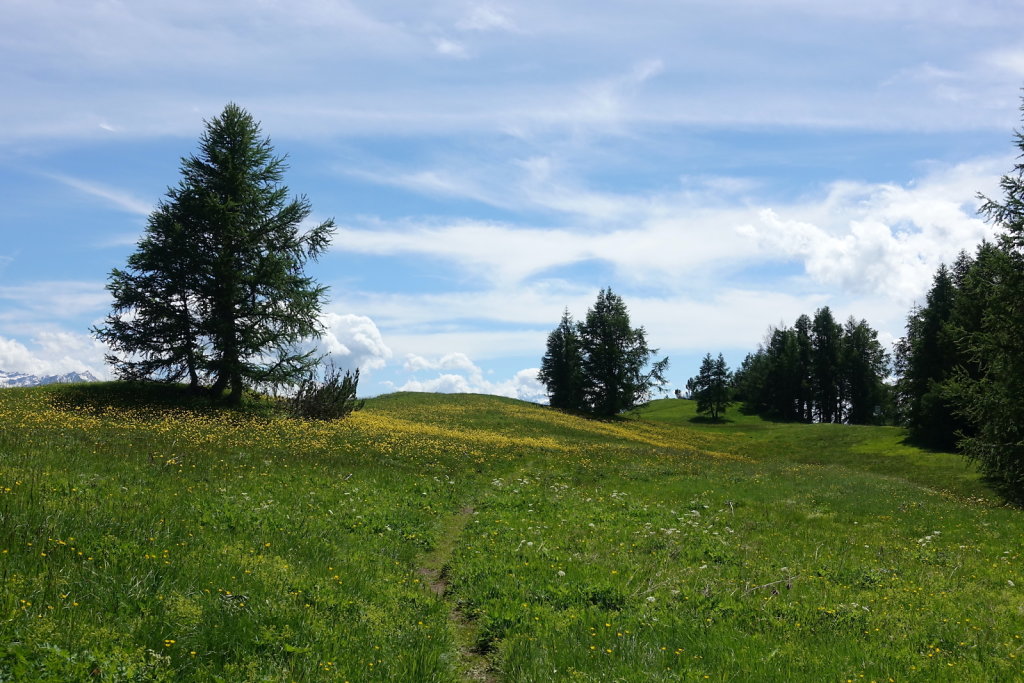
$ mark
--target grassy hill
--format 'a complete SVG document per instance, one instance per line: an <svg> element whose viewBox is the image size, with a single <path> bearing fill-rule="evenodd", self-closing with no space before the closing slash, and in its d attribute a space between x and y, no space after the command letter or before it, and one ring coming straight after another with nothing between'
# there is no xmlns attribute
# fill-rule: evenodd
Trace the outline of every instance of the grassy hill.
<svg viewBox="0 0 1024 683"><path fill-rule="evenodd" d="M1024 522L1019 510L1000 505L958 457L913 449L896 429L772 423L731 413L732 423L695 422L692 402L658 400L623 421L591 422L525 403L490 396L398 394L373 399L347 422L322 424L280 419L257 406L231 413L153 395L139 408L122 385L0 390L0 680L105 681L453 681L457 680L1018 681L1024 652Z"/></svg>

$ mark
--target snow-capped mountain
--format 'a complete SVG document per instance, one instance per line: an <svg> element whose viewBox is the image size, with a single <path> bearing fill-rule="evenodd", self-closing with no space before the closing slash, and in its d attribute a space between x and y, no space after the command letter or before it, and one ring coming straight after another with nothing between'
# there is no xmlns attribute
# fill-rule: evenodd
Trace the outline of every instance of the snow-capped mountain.
<svg viewBox="0 0 1024 683"><path fill-rule="evenodd" d="M23 387L38 386L59 383L75 383L100 381L100 379L88 371L78 372L72 372L60 375L52 375L40 376L23 373L0 371L0 388L7 387Z"/></svg>

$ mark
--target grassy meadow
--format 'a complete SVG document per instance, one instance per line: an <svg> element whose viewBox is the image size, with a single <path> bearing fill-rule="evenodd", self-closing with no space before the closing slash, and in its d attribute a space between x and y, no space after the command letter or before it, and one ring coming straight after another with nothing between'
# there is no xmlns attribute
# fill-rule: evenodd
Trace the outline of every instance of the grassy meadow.
<svg viewBox="0 0 1024 683"><path fill-rule="evenodd" d="M911 681L1008 681L1024 679L1024 515L1000 502L957 455L924 452L904 444L900 429L775 423L730 412L724 424L700 422L690 401L660 400L614 423L584 420L530 404L490 396L401 394L379 397L343 423L317 423L278 418L255 402L237 413L154 395L135 408L128 386L102 385L0 390L0 681Z"/></svg>

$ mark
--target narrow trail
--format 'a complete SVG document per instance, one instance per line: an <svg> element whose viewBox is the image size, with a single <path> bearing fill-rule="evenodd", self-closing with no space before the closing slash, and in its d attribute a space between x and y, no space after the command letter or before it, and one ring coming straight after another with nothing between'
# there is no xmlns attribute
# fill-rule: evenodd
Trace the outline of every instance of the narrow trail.
<svg viewBox="0 0 1024 683"><path fill-rule="evenodd" d="M475 512L473 506L465 506L456 514L445 520L437 542L434 549L422 556L419 562L417 571L430 591L440 599L449 602L449 619L452 624L456 643L459 669L466 681L482 681L488 683L497 683L498 680L487 657L476 648L477 626L447 596L448 589L447 566L459 538Z"/></svg>

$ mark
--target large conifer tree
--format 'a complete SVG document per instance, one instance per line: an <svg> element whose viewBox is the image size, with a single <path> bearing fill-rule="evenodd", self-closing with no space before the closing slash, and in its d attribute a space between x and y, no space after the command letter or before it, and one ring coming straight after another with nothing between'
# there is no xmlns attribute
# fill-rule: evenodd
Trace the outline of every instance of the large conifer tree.
<svg viewBox="0 0 1024 683"><path fill-rule="evenodd" d="M1012 171L1002 177L1000 184L1004 195L1001 201L983 197L982 214L1002 230L997 248L983 257L981 248L973 267L968 270L964 286L973 289L971 301L963 304L974 308L981 325L975 332L964 335L960 343L975 366L976 376L967 369L961 370L949 384L948 391L958 411L971 425L973 432L961 441L965 454L978 462L984 472L1000 481L1017 496L1024 496L1024 131L1019 130L1014 132L1016 145L1021 153Z"/></svg>
<svg viewBox="0 0 1024 683"><path fill-rule="evenodd" d="M298 343L319 333L319 313L327 291L304 273L304 265L327 249L333 230L333 221L326 221L304 232L299 227L312 210L305 196L288 199L289 190L281 182L286 166L251 115L235 104L228 104L220 115L207 122L196 154L181 160L181 181L153 213L137 252L129 259L127 271L113 270L108 288L114 296L114 307L105 324L93 332L111 347L110 361L121 377L177 380L187 375L192 386L209 383L211 392L219 397L227 388L229 402L238 403L245 385L291 383L304 375L317 360L311 351L299 350Z"/></svg>

